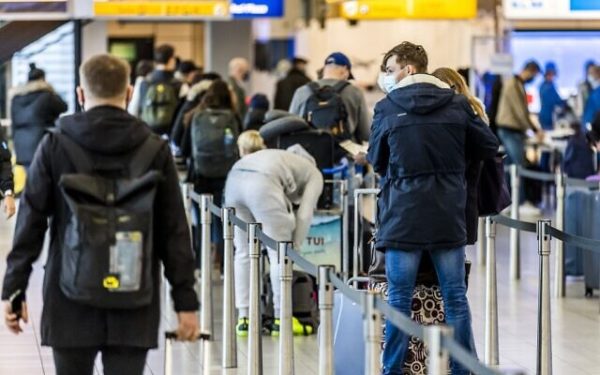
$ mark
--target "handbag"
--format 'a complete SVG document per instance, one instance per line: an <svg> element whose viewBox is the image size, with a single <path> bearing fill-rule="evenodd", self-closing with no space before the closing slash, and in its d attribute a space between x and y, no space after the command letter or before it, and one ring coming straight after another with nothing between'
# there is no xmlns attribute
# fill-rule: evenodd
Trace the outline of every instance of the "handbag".
<svg viewBox="0 0 600 375"><path fill-rule="evenodd" d="M505 175L503 158L497 155L496 157L484 160L478 187L478 206L479 216L489 216L498 214L512 204L511 197Z"/></svg>

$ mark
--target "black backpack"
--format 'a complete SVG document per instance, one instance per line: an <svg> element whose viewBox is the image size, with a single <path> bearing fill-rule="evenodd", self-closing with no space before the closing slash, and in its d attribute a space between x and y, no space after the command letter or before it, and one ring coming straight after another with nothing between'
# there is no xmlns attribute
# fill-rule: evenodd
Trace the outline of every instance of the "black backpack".
<svg viewBox="0 0 600 375"><path fill-rule="evenodd" d="M145 142L135 150L128 165L107 158L102 162L94 161L82 147L65 135L53 130L54 135L75 168L75 173L61 175L59 187L69 209L69 213L62 239L60 286L66 297L80 303L103 309L133 309L148 305L153 299L153 260L155 256L153 246L153 214L157 187L163 173L149 168L163 144L156 134L149 136Z"/></svg>
<svg viewBox="0 0 600 375"><path fill-rule="evenodd" d="M312 93L307 100L303 117L307 120L310 125L317 129L328 131L339 140L350 139L351 135L347 121L348 117L345 105L340 94L350 83L346 81L341 81L332 86L325 86L321 87L317 82L313 82L308 85Z"/></svg>
<svg viewBox="0 0 600 375"><path fill-rule="evenodd" d="M169 129L174 121L179 102L178 94L173 84L162 82L149 82L147 88L142 104L141 119L153 129L158 130Z"/></svg>
<svg viewBox="0 0 600 375"><path fill-rule="evenodd" d="M238 160L238 149L236 144L238 135L238 123L233 111L229 110L206 109L194 115L191 126L192 151L194 171L195 175L211 178L221 178L226 177L233 164Z"/></svg>

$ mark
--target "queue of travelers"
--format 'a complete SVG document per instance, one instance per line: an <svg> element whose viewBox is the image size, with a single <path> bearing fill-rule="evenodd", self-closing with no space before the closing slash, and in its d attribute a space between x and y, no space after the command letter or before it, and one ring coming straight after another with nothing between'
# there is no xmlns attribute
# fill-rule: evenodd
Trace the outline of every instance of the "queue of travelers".
<svg viewBox="0 0 600 375"><path fill-rule="evenodd" d="M194 204L191 237L180 188L181 177L175 162L188 171L184 179L198 194L211 194L216 205L232 207L244 222L261 222L264 233L278 241L289 241L299 249L307 235L319 200L324 191L324 175L317 155L297 144L287 149L269 149L258 131L266 123L271 104L264 94L247 95L251 67L246 59L237 56L230 61L227 78L204 70L192 61L177 62L176 50L170 45L160 45L154 51L154 61L141 61L136 68L134 88L129 87L130 66L122 60L108 55L97 55L82 63L77 98L84 111L57 119L67 106L45 81L43 71L32 65L28 83L13 92L13 139L18 162L28 167L28 180L20 201L15 234L2 289L7 327L18 335L28 319L26 292L33 264L42 251L46 229L50 226L50 250L45 275L42 345L51 346L58 374L92 374L96 353L101 352L106 374L142 374L148 350L156 347L160 314L160 265L164 267L178 319L177 335L180 340L195 340L199 331L197 320L198 300L194 287L199 260L200 235L198 207ZM465 246L476 242L478 185L483 162L496 157L501 140L510 163L526 166L525 139L530 130L543 140L545 130L552 130L555 110L567 108L554 83L559 70L554 63L545 64L539 128L530 117L525 86L543 71L535 61L527 62L521 72L503 83L496 116L489 120L484 104L471 94L464 78L452 68L438 68L431 73L426 49L420 45L405 41L384 53L378 83L385 95L370 113L363 91L353 84L352 61L340 51L327 55L317 81L309 79L306 59L293 58L290 72L278 82L273 107L305 122L307 127L333 136L336 159L353 159L359 164L368 164L381 177L375 248L384 253L388 304L409 316L417 277L424 269L435 277L443 295L446 323L453 327L455 340L476 356L466 287ZM237 335L247 337L249 324L249 258L247 237L236 227L235 246L235 304L238 311ZM410 338L388 322L382 361L382 375L404 374ZM600 68L591 64L582 87L583 118L600 128ZM1 138L0 189L8 217L15 212L8 146ZM278 267L270 267L274 319L267 329L272 336L279 336L280 298ZM222 229L217 219L212 228L214 268L222 267ZM368 155L345 155L337 145L345 141L369 144ZM460 363L451 360L452 374L470 374ZM265 249L272 265L277 263L277 249ZM127 262L126 251L133 251L142 262ZM572 154L588 155L575 150L582 142L571 144ZM488 124L492 121L498 126L498 139ZM91 247L106 255L89 255ZM304 326L299 332L315 332Z"/></svg>

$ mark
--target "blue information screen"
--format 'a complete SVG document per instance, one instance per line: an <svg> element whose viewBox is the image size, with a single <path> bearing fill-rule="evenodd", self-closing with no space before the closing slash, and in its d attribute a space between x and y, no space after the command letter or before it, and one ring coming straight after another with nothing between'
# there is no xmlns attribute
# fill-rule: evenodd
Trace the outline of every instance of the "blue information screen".
<svg viewBox="0 0 600 375"><path fill-rule="evenodd" d="M571 10L574 11L600 11L600 0L570 0L571 2Z"/></svg>
<svg viewBox="0 0 600 375"><path fill-rule="evenodd" d="M284 0L231 0L230 7L230 13L237 19L267 17L283 17L284 13Z"/></svg>

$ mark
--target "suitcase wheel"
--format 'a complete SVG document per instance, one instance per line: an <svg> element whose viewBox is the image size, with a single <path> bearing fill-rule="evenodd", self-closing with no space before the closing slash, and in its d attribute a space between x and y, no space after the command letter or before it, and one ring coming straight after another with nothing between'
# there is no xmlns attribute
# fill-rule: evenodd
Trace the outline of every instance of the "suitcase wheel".
<svg viewBox="0 0 600 375"><path fill-rule="evenodd" d="M585 292L585 297L591 298L592 296L593 298L593 288L586 287Z"/></svg>

